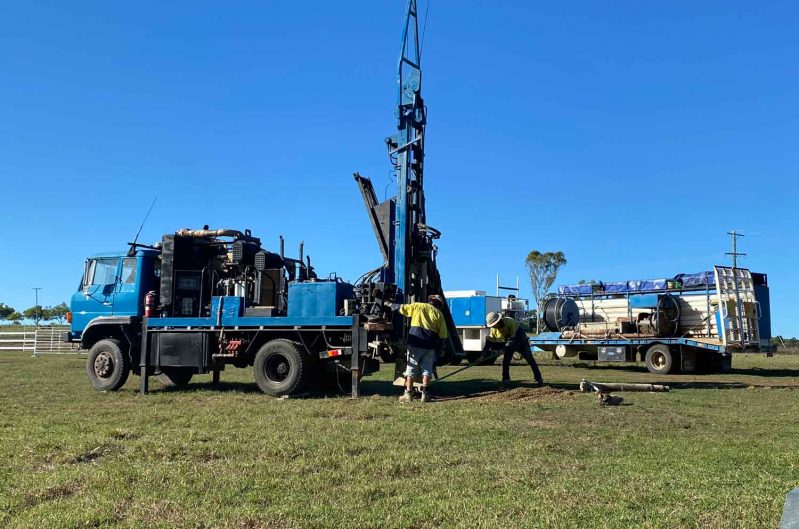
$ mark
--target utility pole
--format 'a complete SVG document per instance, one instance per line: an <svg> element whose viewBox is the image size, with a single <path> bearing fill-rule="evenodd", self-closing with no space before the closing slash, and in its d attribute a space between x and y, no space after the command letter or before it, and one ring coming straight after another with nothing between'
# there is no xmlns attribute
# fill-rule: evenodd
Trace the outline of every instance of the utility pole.
<svg viewBox="0 0 799 529"><path fill-rule="evenodd" d="M43 289L40 287L32 287L35 292L35 303L34 307L35 313L34 319L35 321L35 325L38 327L40 319L40 311L39 307L38 296L39 290Z"/></svg>
<svg viewBox="0 0 799 529"><path fill-rule="evenodd" d="M744 234L739 233L735 230L726 233L731 236L732 242L732 252L727 252L726 255L732 256L733 262L733 269L737 269L737 258L740 256L744 257L748 254L742 253L737 252L737 241L738 237L743 237Z"/></svg>
<svg viewBox="0 0 799 529"><path fill-rule="evenodd" d="M744 333L744 326L743 309L741 301L737 268L737 259L740 255L742 257L748 255L745 253L741 253L737 251L737 238L745 236L735 230L726 233L731 236L732 242L732 252L727 252L726 255L732 256L733 262L733 278L736 301L736 305L738 329L741 347L744 349L746 344L746 337Z"/></svg>

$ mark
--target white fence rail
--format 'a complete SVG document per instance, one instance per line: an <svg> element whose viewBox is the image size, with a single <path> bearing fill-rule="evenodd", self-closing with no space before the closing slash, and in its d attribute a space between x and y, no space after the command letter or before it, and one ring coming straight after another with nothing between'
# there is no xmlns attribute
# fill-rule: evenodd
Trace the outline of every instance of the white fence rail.
<svg viewBox="0 0 799 529"><path fill-rule="evenodd" d="M9 327L10 330L0 329L0 351L17 351L34 352L35 344L35 329L30 329L19 327Z"/></svg>
<svg viewBox="0 0 799 529"><path fill-rule="evenodd" d="M86 352L76 348L73 344L61 342L61 333L67 331L68 327L47 326L43 327L28 327L6 326L0 328L0 351L14 351L31 352L34 356L42 354L73 354Z"/></svg>

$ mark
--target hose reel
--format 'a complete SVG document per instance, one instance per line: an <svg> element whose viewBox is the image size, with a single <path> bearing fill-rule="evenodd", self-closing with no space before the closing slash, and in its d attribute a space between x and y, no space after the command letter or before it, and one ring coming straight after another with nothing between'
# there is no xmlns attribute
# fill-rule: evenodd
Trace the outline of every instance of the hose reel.
<svg viewBox="0 0 799 529"><path fill-rule="evenodd" d="M543 314L544 324L549 331L558 332L570 327L578 326L580 317L578 304L572 299L565 297L552 297L544 301Z"/></svg>

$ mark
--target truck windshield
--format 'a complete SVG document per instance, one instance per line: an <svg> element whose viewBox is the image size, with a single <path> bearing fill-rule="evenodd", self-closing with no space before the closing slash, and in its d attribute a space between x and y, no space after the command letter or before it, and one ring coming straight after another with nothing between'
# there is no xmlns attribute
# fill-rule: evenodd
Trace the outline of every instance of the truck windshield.
<svg viewBox="0 0 799 529"><path fill-rule="evenodd" d="M90 263L87 272L87 276L85 280L85 285L106 285L115 283L118 262L118 258L101 258L93 259Z"/></svg>

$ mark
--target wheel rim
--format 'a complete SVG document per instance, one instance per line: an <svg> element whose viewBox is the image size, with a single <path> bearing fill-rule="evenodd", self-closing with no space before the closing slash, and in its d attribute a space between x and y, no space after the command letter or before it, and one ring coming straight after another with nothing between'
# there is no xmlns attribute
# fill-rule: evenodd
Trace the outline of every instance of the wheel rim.
<svg viewBox="0 0 799 529"><path fill-rule="evenodd" d="M654 367L659 370L666 368L667 361L666 356L663 352L658 351L654 352L651 358L651 362Z"/></svg>
<svg viewBox="0 0 799 529"><path fill-rule="evenodd" d="M288 378L291 368L290 363L287 357L281 354L272 354L266 361L264 365L264 374L268 380L279 383L284 381Z"/></svg>
<svg viewBox="0 0 799 529"><path fill-rule="evenodd" d="M108 378L113 371L113 359L109 353L105 352L101 352L95 359L94 364L94 370L96 375L101 378Z"/></svg>

